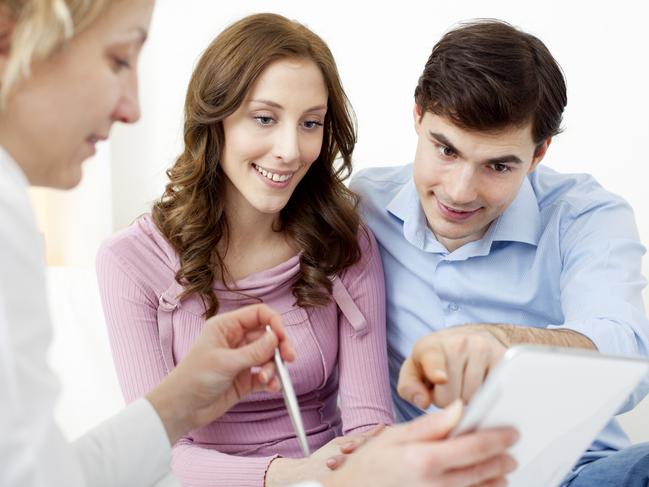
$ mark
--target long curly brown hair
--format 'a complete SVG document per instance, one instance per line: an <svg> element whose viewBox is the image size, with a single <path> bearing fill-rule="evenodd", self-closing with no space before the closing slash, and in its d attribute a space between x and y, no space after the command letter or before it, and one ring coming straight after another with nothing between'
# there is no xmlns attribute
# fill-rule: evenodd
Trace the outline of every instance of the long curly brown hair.
<svg viewBox="0 0 649 487"><path fill-rule="evenodd" d="M179 255L180 266L175 279L185 288L179 299L195 293L200 295L206 307L205 318L218 312L219 303L213 288L214 280L229 275L218 247L227 248L228 226L224 206L225 176L220 165L224 144L223 120L240 107L254 82L271 62L284 58L311 59L321 69L328 91L328 108L324 122L322 150L280 213L278 231L285 233L301 251L300 272L292 288L298 306L309 307L327 304L331 298L330 276L339 273L360 259L361 252L357 240L360 223L356 212L357 198L343 183L352 170L351 156L356 142L355 121L331 52L323 40L303 25L276 14L257 14L243 18L219 34L203 54L192 76L185 101L184 150L167 173L169 180L162 198L154 204L152 214L154 222Z"/></svg>

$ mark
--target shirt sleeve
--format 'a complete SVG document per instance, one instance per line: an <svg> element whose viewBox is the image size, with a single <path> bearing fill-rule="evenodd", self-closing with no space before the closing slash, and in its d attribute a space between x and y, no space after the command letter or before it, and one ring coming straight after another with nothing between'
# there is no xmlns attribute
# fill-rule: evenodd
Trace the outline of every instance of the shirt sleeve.
<svg viewBox="0 0 649 487"><path fill-rule="evenodd" d="M581 333L590 339L601 353L619 355L649 357L649 322L646 317L642 297L646 281L641 272L641 263L645 248L640 242L632 210L622 199L614 199L587 209L568 222L562 234L562 258L563 264L560 281L561 303L565 321L561 326L548 326L552 329L570 329ZM649 376L640 384L621 411L629 410L643 398L649 390Z"/></svg>
<svg viewBox="0 0 649 487"><path fill-rule="evenodd" d="M45 280L40 252L25 252L33 235L17 233L24 229L19 221L10 226L0 225L0 247L4 248L8 270L0 263L0 366L0 484L4 487L114 487L151 486L170 471L171 448L160 419L148 402L143 400L132 405L82 437L74 444L68 443L54 419L54 405L59 388L58 381L45 360L52 333L45 294ZM18 246L9 247L1 228L10 228L25 240Z"/></svg>
<svg viewBox="0 0 649 487"><path fill-rule="evenodd" d="M73 443L88 486L120 486L127 487L141 485L150 485L164 478L170 470L171 450L165 428L155 410L146 399L139 399L109 420L101 424Z"/></svg>
<svg viewBox="0 0 649 487"><path fill-rule="evenodd" d="M158 336L157 315L158 299L154 291L143 285L125 261L109 247L102 246L97 258L97 271L101 296L118 379L126 401L130 402L141 397L158 384L167 375ZM226 454L194 444L190 435L183 438L174 445L172 462L173 470L183 485L233 487L254 485L263 487L267 469L274 457L247 457Z"/></svg>
<svg viewBox="0 0 649 487"><path fill-rule="evenodd" d="M352 301L361 313L366 323L366 330L356 330L344 312L340 313L339 334L339 396L344 434L367 429L379 423L391 424L393 420L388 376L385 310L385 286L381 260L377 244L369 229L362 228L359 240L362 256L359 262L345 271L340 277Z"/></svg>

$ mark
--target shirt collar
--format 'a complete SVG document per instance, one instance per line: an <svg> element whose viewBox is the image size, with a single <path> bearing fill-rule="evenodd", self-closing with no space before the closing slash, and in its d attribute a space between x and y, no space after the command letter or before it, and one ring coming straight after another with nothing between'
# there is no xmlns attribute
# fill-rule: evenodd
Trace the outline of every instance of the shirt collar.
<svg viewBox="0 0 649 487"><path fill-rule="evenodd" d="M494 223L493 241L509 241L525 243L536 246L539 242L541 231L541 217L537 199L528 177L525 177L522 185L516 197L506 210Z"/></svg>
<svg viewBox="0 0 649 487"><path fill-rule="evenodd" d="M415 186L414 181L411 177L386 207L387 211L396 217L403 221L403 235L406 240L416 247L425 251L444 254L448 253L445 247L437 240L432 232L428 227L425 215L420 203L418 194Z"/></svg>
<svg viewBox="0 0 649 487"><path fill-rule="evenodd" d="M526 177L516 197L502 215L494 221L482 239L465 245L453 253L459 258L466 258L469 251L472 255L487 255L494 241L509 241L525 243L536 246L539 240L541 231L541 219L537 199L528 177ZM435 237L428 227L426 220L413 179L411 177L407 182L388 204L386 208L388 212L403 221L403 235L411 244L425 251L448 254L447 250Z"/></svg>
<svg viewBox="0 0 649 487"><path fill-rule="evenodd" d="M4 177L8 176L13 179L13 182L26 189L29 187L29 183L21 168L9 153L0 145L0 169L2 169L4 173Z"/></svg>

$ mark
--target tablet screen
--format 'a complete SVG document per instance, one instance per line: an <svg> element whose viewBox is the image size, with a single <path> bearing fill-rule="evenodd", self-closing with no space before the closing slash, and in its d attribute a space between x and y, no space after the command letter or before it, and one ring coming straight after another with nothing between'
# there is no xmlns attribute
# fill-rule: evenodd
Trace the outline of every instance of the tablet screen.
<svg viewBox="0 0 649 487"><path fill-rule="evenodd" d="M502 426L513 426L520 432L520 439L509 452L518 462L518 469L508 476L508 486L543 487L559 485L564 477L610 419L626 401L631 392L649 371L649 361L638 359L603 355L596 352L525 345L511 348L492 372L466 409L464 416L451 436L478 429Z"/></svg>

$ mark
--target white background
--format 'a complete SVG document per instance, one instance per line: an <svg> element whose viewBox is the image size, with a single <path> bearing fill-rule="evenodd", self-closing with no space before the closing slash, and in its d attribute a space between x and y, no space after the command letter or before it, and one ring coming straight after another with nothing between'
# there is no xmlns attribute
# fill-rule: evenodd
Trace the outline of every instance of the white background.
<svg viewBox="0 0 649 487"><path fill-rule="evenodd" d="M334 53L345 88L357 115L359 137L354 159L356 169L376 165L393 165L411 162L416 144L412 118L413 90L431 49L442 34L462 20L483 17L501 18L541 38L561 65L567 78L569 103L564 117L565 132L556 137L543 163L564 172L590 172L609 189L625 197L635 209L642 240L649 241L649 201L646 192L649 159L646 147L649 130L649 19L641 2L493 1L441 2L437 1L361 2L333 0L325 2L291 1L266 1L158 0L149 37L140 64L142 119L136 126L115 126L109 147L86 165L86 178L76 192L60 197L46 196L49 213L74 220L74 224L58 224L48 237L52 244L66 240L67 255L58 258L57 263L84 265L92 262L96 245L115 229L122 228L149 209L152 201L161 195L166 178L164 173L181 150L183 102L191 72L203 49L221 29L246 14L271 10L302 22L324 38Z"/></svg>
<svg viewBox="0 0 649 487"><path fill-rule="evenodd" d="M413 90L431 49L440 36L459 21L482 17L501 18L541 38L561 65L567 78L569 103L564 118L565 132L555 139L544 163L563 172L590 172L609 189L625 197L634 207L642 241L649 244L649 198L647 194L649 119L649 19L642 1L591 2L501 0L452 2L428 1L368 2L338 1L267 1L159 0L140 65L142 120L134 127L115 126L111 139L86 166L86 176L81 186L67 195L40 191L35 196L52 264L90 268L99 242L149 209L152 201L161 195L165 182L164 172L181 150L183 101L191 71L201 53L214 36L228 24L249 13L268 11L280 13L306 24L328 43L337 61L342 80L357 115L359 139L355 154L355 169L376 165L393 165L411 162L416 144L412 118Z"/></svg>

